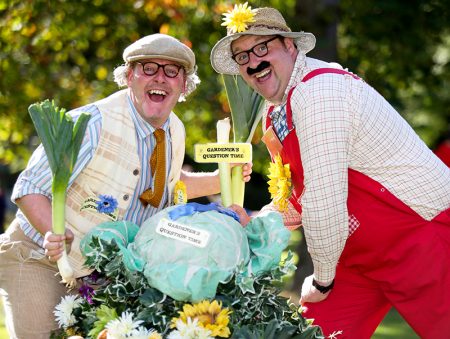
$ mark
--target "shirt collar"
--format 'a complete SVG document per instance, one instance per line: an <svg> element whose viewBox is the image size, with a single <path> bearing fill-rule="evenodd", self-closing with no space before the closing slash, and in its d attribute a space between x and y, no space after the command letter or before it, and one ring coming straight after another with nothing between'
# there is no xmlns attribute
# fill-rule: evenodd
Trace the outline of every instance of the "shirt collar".
<svg viewBox="0 0 450 339"><path fill-rule="evenodd" d="M137 111L133 104L129 95L128 93L127 95L128 103L130 108L132 120L133 120L136 130L136 132L139 138L144 139L149 136L153 134L153 132L157 129L143 119ZM169 132L170 118L170 116L166 121L161 127L167 134Z"/></svg>

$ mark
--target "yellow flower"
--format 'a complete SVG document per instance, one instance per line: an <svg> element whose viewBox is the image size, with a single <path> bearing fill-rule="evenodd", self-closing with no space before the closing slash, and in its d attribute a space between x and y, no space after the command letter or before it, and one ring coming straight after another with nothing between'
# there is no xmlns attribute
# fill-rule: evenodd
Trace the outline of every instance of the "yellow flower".
<svg viewBox="0 0 450 339"><path fill-rule="evenodd" d="M274 161L270 163L269 172L269 179L268 183L269 187L268 189L275 206L277 206L279 211L282 212L286 210L288 205L288 200L291 195L292 189L291 177L291 173L289 164L283 165L282 160L280 155L277 155L274 159Z"/></svg>
<svg viewBox="0 0 450 339"><path fill-rule="evenodd" d="M226 338L230 336L231 333L228 327L229 321L229 315L231 312L228 308L222 309L222 304L215 300L212 302L205 300L193 305L186 303L183 307L183 311L178 312L180 316L179 318L172 318L171 323L171 328L175 328L178 320L180 320L186 324L189 317L192 321L197 319L200 326L211 331L211 336L215 337L217 336Z"/></svg>
<svg viewBox="0 0 450 339"><path fill-rule="evenodd" d="M175 184L173 197L174 203L175 204L179 204L186 203L187 201L187 197L186 186L184 182L180 180Z"/></svg>
<svg viewBox="0 0 450 339"><path fill-rule="evenodd" d="M224 17L223 21L222 26L226 26L232 33L240 32L244 32L247 28L247 24L256 21L254 20L255 10L250 9L252 8L247 3L235 5L233 10L231 10L224 14L223 13Z"/></svg>
<svg viewBox="0 0 450 339"><path fill-rule="evenodd" d="M149 337L147 338L150 339L162 339L162 335L155 331L155 332L150 333Z"/></svg>

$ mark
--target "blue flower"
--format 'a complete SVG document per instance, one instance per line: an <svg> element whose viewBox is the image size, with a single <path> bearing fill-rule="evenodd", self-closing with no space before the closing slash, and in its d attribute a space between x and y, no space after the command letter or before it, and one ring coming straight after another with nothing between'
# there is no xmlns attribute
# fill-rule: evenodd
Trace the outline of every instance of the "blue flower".
<svg viewBox="0 0 450 339"><path fill-rule="evenodd" d="M117 201L114 197L106 195L99 195L99 199L100 199L97 203L97 211L101 213L110 213L114 212L118 205Z"/></svg>

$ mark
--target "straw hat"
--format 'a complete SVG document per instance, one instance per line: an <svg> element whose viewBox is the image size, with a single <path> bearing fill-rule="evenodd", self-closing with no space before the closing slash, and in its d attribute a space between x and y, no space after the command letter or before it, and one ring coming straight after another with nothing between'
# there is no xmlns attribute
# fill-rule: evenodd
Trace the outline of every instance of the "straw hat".
<svg viewBox="0 0 450 339"><path fill-rule="evenodd" d="M126 63L144 59L157 58L173 61L178 63L184 67L187 75L193 74L195 71L195 56L192 50L175 38L168 35L158 33L146 36L136 41L125 49L123 53L123 58Z"/></svg>
<svg viewBox="0 0 450 339"><path fill-rule="evenodd" d="M298 50L304 53L311 51L314 47L316 41L315 37L312 33L304 32L292 32L287 25L285 20L279 11L273 8L265 8L254 9L254 21L249 23L245 31L237 33L233 33L230 29L227 29L227 36L218 41L211 51L211 62L212 66L218 73L235 75L239 74L239 66L232 58L231 43L243 35L280 35L289 38L293 38Z"/></svg>

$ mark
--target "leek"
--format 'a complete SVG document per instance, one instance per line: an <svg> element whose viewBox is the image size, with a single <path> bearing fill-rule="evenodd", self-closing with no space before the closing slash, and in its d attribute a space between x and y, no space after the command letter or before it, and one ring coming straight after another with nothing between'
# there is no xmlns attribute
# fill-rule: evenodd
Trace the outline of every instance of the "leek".
<svg viewBox="0 0 450 339"><path fill-rule="evenodd" d="M60 109L54 105L54 101L45 100L43 102L30 105L28 109L32 120L47 156L52 175L52 233L65 235L65 214L66 192L71 174L75 165L90 115L87 113L81 113L75 124L72 117L66 113L65 109ZM76 283L73 270L68 261L67 252L64 245L63 255L57 262L58 269L64 283L70 288L74 287Z"/></svg>
<svg viewBox="0 0 450 339"><path fill-rule="evenodd" d="M222 75L231 113L233 126L233 134L234 142L251 142L255 130L262 116L261 107L264 99L245 82L240 75ZM242 179L242 166L233 166L232 171L231 187L233 203L243 207L244 196L245 192L245 183Z"/></svg>
<svg viewBox="0 0 450 339"><path fill-rule="evenodd" d="M231 183L231 178L230 163L218 163L219 168L219 172L221 192L222 204L224 207L228 207L232 204ZM217 143L229 143L229 136L231 127L229 118L217 121Z"/></svg>

